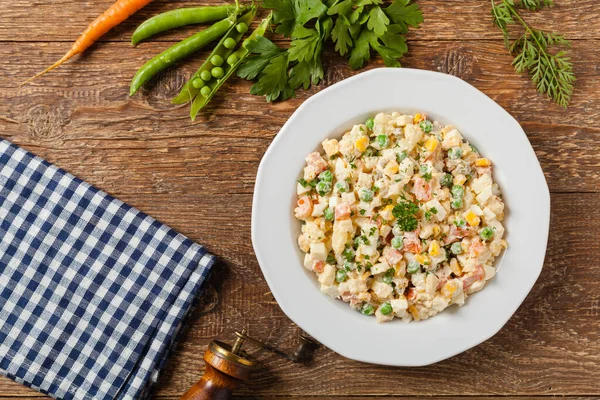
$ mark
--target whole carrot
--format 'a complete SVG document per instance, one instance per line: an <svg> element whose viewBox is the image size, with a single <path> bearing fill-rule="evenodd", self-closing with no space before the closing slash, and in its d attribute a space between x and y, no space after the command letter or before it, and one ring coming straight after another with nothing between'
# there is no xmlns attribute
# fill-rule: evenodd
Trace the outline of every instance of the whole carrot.
<svg viewBox="0 0 600 400"><path fill-rule="evenodd" d="M28 79L23 85L59 66L74 56L83 52L93 44L106 33L114 27L118 25L140 9L148 4L153 0L117 0L114 4L92 22L76 41L68 52L58 61L43 71Z"/></svg>

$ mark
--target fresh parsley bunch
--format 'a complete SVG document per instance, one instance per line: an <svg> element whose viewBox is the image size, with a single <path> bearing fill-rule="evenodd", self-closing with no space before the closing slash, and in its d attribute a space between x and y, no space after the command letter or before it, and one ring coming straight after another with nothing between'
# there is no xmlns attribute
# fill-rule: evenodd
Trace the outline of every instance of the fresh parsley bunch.
<svg viewBox="0 0 600 400"><path fill-rule="evenodd" d="M572 64L564 51L551 52L551 48L555 46L568 47L569 43L562 35L551 33L528 26L517 10L522 9L534 11L544 7L549 7L553 5L552 0L502 0L498 2L492 0L492 15L494 23L499 27L503 34L506 46L514 58L513 65L517 73L529 72L530 76L538 91L549 96L559 105L566 108L572 95L576 78L572 70ZM508 27L512 25L521 25L524 33L511 43Z"/></svg>
<svg viewBox="0 0 600 400"><path fill-rule="evenodd" d="M267 101L283 100L293 97L296 89L302 88L307 89L313 84L318 84L324 75L321 57L325 43L330 40L334 43L335 49L340 55L348 57L350 66L354 69L360 68L371 58L371 49L378 53L388 67L400 67L399 59L408 51L405 36L410 26L416 28L423 20L422 13L416 4L411 4L411 0L395 0L389 4L384 5L383 0L265 0L262 6L274 10L275 32L291 39L289 49L281 49L267 38L259 37L246 45L252 55L238 68L238 76L250 80L258 79L251 89L252 94L266 96Z"/></svg>

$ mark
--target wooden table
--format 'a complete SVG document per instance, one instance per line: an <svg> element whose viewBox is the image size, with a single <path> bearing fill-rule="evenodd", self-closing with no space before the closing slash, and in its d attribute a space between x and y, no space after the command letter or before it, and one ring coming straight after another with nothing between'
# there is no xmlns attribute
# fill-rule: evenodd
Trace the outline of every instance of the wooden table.
<svg viewBox="0 0 600 400"><path fill-rule="evenodd" d="M163 73L153 84L131 99L128 95L128 82L142 62L195 30L184 28L133 49L128 41L135 26L153 14L199 2L158 0L109 34L88 53L30 85L18 89L18 83L58 59L90 21L110 4L112 0L0 0L0 135L41 156L162 221L208 247L220 259L201 306L175 350L158 385L157 398L176 399L203 374L202 354L211 338L232 339L234 330L244 328L265 341L284 348L297 345L300 331L279 309L263 278L252 249L250 235L251 203L255 173L262 155L286 119L308 96L354 73L329 48L326 53L326 78L322 84L285 103L271 104L249 94L249 83L236 78L229 82L195 124L188 119L188 106L172 106L169 101L207 53ZM600 397L600 227L600 155L600 14L597 0L556 0L556 8L526 16L534 24L565 33L573 45L571 53L578 82L570 108L566 112L537 93L526 76L516 76L497 29L491 25L489 0L418 0L426 19L421 29L410 33L410 53L402 60L404 66L445 72L462 78L492 97L522 124L543 167L552 195L552 217L546 262L540 278L521 308L500 332L485 343L451 359L425 368L394 368L374 366L348 360L323 348L310 368L296 365L267 354L255 353L265 365L237 395L246 398L350 398L435 396L480 398L569 396L580 398ZM34 398L43 396L7 379L0 378L0 398ZM370 68L382 66L379 61L368 64Z"/></svg>

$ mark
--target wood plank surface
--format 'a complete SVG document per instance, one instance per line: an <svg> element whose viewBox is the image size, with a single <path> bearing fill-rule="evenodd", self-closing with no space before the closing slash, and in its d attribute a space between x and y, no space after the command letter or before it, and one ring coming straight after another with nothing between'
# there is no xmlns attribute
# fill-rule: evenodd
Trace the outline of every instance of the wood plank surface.
<svg viewBox="0 0 600 400"><path fill-rule="evenodd" d="M34 41L73 41L94 18L112 4L112 0L81 1L65 0L2 0L4 4L9 4L0 15L0 40L25 42ZM502 37L497 29L491 26L490 0L419 0L418 3L423 11L425 21L420 30L410 34L411 39L417 38L425 40L465 40L498 39ZM571 39L600 39L600 17L597 0L555 0L555 7L526 15L526 19L534 26L559 31ZM205 4L225 4L234 2L221 0L211 1L178 0L176 1L155 1L126 21L105 37L101 41L130 41L131 34L139 24L148 18L161 12L181 7L189 7ZM192 27L158 37L154 40L180 40L198 29Z"/></svg>
<svg viewBox="0 0 600 400"><path fill-rule="evenodd" d="M282 348L295 348L301 331L280 311L263 278L253 252L250 237L250 215L255 174L262 155L287 118L306 98L327 86L354 74L340 57L326 50L326 81L287 102L272 104L249 94L250 83L235 78L228 82L195 124L189 120L187 106L171 106L170 100L207 54L203 53L165 72L133 98L128 97L128 82L143 62L195 29L188 29L161 36L134 49L127 43L135 25L160 11L202 3L184 0L155 2L108 35L88 53L28 86L19 88L17 84L62 56L72 40L112 1L36 0L0 0L0 136L11 140L153 216L208 247L220 259L198 311L192 317L157 386L156 399L176 399L203 374L202 354L211 339L232 340L234 331L246 327L251 334ZM523 305L499 334L474 349L429 367L396 369L349 361L326 349L319 350L312 366L298 366L257 351L251 351L262 363L250 382L237 393L240 398L364 399L382 396L399 399L426 396L435 398L538 399L553 396L587 399L600 397L600 268L596 260L600 259L600 157L597 150L600 137L600 12L597 0L556 0L556 8L526 16L534 24L565 33L574 42L571 52L578 81L570 109L565 111L536 93L527 77L515 75L497 29L490 25L488 0L418 0L427 20L422 29L410 33L410 53L402 60L403 66L445 72L462 78L493 98L522 124L541 163L552 193L552 213L548 252L541 276ZM0 398L40 399L43 395L0 377ZM378 59L369 68L383 66Z"/></svg>

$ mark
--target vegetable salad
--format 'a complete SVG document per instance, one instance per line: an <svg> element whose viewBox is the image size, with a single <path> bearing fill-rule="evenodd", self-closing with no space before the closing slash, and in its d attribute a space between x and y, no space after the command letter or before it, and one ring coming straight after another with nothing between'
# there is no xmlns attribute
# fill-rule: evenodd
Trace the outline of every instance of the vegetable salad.
<svg viewBox="0 0 600 400"><path fill-rule="evenodd" d="M504 204L497 184L493 182L491 161L481 156L476 148L465 141L457 128L430 121L422 114L406 115L395 112L390 114L380 113L363 124L356 125L340 139L327 139L322 144L324 154L313 152L306 157L306 166L297 185L298 204L294 211L296 218L303 221L302 232L298 238L299 247L305 253L304 266L317 275L323 293L348 303L354 309L366 315L374 315L379 323L398 317L407 322L428 319L453 304L463 305L467 296L482 289L487 281L495 275L494 259L508 246L503 237Z"/></svg>

